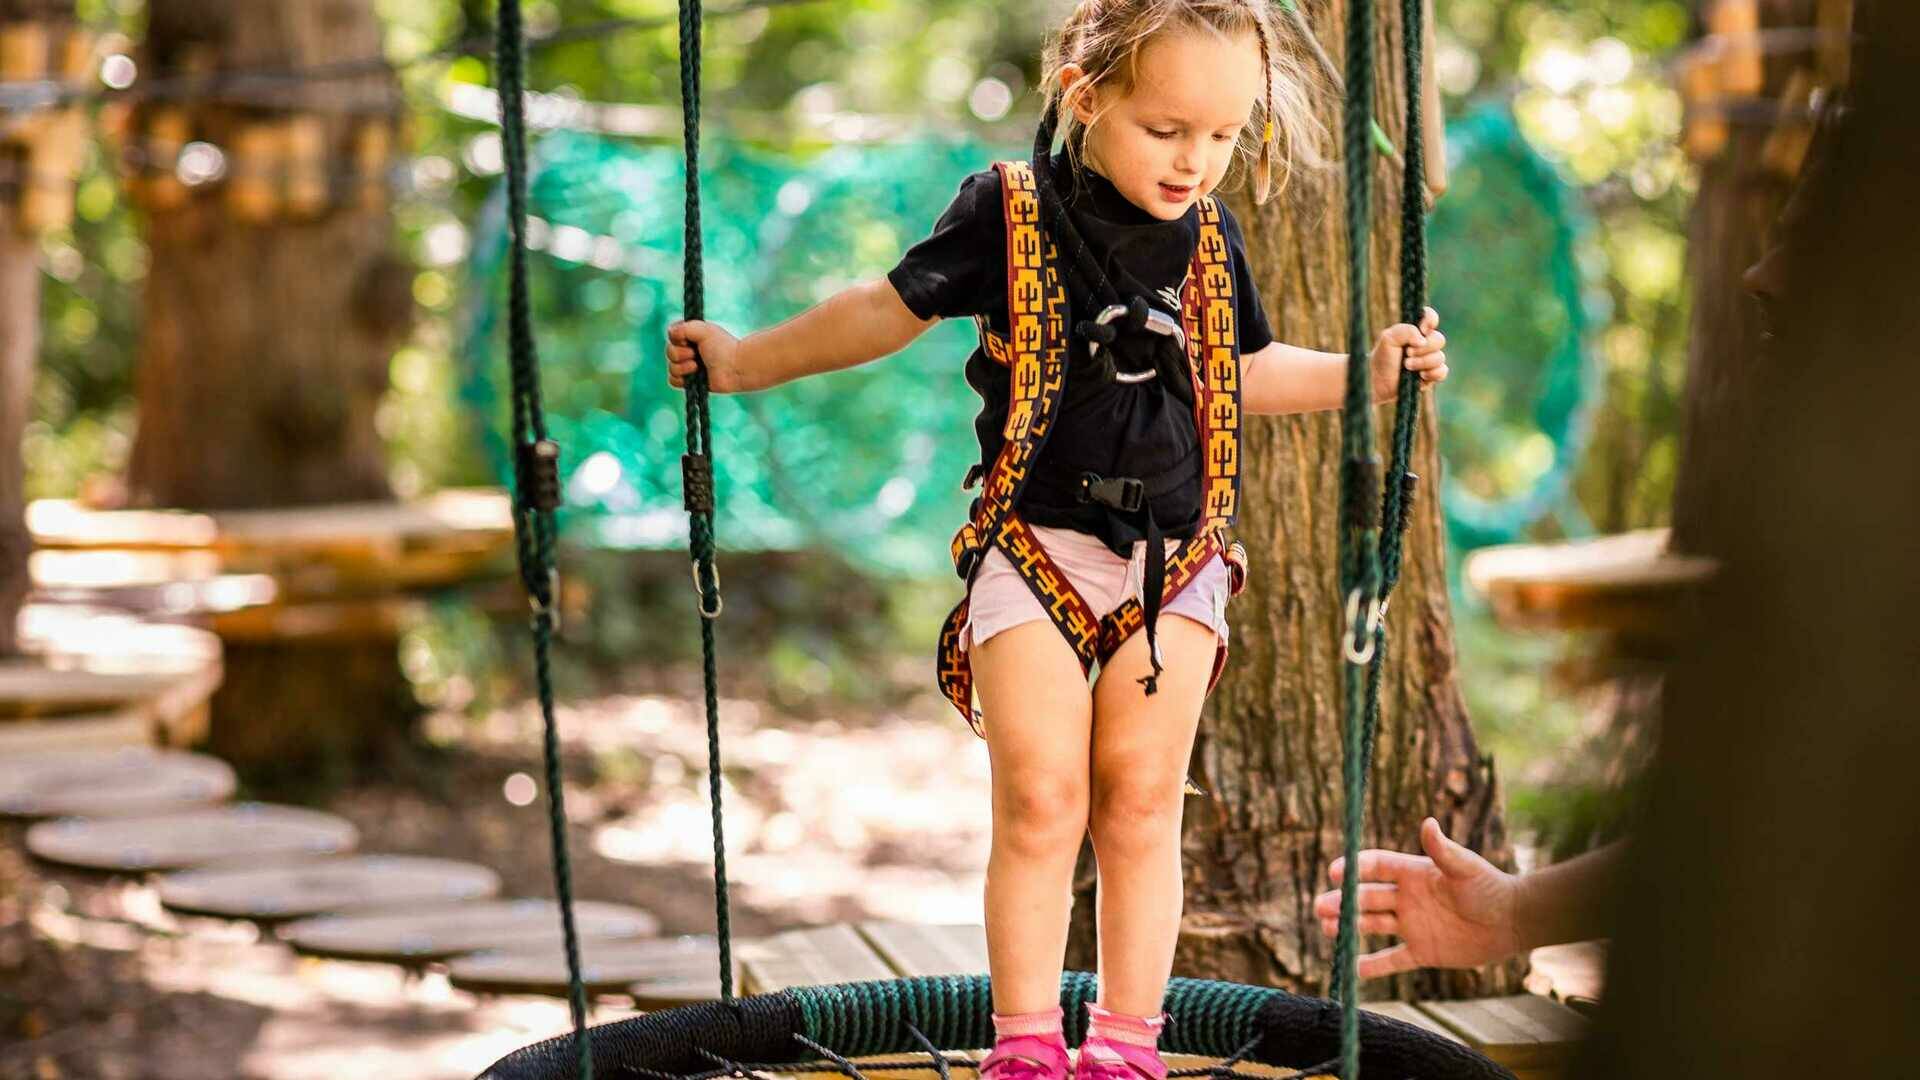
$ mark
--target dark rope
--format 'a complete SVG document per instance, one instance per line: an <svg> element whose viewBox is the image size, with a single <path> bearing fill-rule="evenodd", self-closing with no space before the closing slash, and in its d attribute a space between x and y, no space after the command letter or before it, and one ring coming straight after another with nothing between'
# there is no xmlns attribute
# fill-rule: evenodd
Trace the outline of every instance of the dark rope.
<svg viewBox="0 0 1920 1080"><path fill-rule="evenodd" d="M723 825L715 636L714 622L720 612L720 589L716 566L708 376L703 362L686 381L687 452L684 473L688 478L689 543L701 623L714 865L715 900L722 1000L733 1000L730 924ZM700 87L702 10L700 0L682 0L680 7L680 70L683 104L686 190L684 246L684 317L689 320L704 319L704 303L699 176Z"/></svg>
<svg viewBox="0 0 1920 1080"><path fill-rule="evenodd" d="M1403 173L1400 267L1401 320L1418 327L1425 314L1426 292L1425 172L1421 83L1423 76L1422 40L1424 12L1423 0L1402 0L1404 23L1403 51L1407 94L1405 169ZM1420 419L1421 377L1402 368L1397 389L1389 466L1382 495L1381 583L1380 596L1383 607L1398 583L1402 569L1404 532L1410 521L1418 477L1410 471ZM1375 652L1370 666L1362 747L1362 774L1370 775L1379 718L1379 700L1388 639L1384 618L1375 636Z"/></svg>
<svg viewBox="0 0 1920 1080"><path fill-rule="evenodd" d="M521 464L515 479L515 538L521 577L534 606L532 624L538 696L543 720L545 767L552 857L569 977L569 999L580 1078L592 1078L591 1044L586 1035L587 1009L574 913L563 787L550 658L557 600L553 519L557 449L548 442L538 375L538 359L532 324L526 248L528 170L524 108L524 36L520 0L499 0L496 54L511 237L509 304L509 350L512 379L512 436Z"/></svg>
<svg viewBox="0 0 1920 1080"><path fill-rule="evenodd" d="M1345 700L1343 758L1345 874L1334 957L1333 988L1341 1003L1341 1080L1358 1080L1359 1058L1356 957L1358 850L1364 819L1365 773L1361 769L1367 671L1354 657L1363 634L1371 643L1370 617L1379 587L1376 460L1374 456L1368 308L1372 158L1368 151L1374 82L1373 61L1374 10L1372 0L1349 0L1345 57L1347 68L1343 154L1346 163L1349 325L1349 360L1342 426L1342 478L1340 522L1340 589L1347 624L1342 626L1342 673Z"/></svg>
<svg viewBox="0 0 1920 1080"><path fill-rule="evenodd" d="M1402 368L1399 374L1388 472L1382 491L1374 485L1378 466L1373 454L1371 372L1366 351L1368 235L1371 196L1370 155L1355 152L1364 136L1373 93L1372 46L1374 23L1371 0L1354 0L1349 9L1345 129L1349 192L1349 277L1352 329L1348 389L1343 418L1342 593L1357 600L1344 627L1345 755L1344 874L1333 983L1342 1008L1342 1079L1358 1077L1357 936L1358 854L1364 818L1366 784L1374 753L1388 640L1383 613L1401 573L1404 540L1417 478L1409 469L1419 422L1421 376ZM1423 0L1402 0L1402 38L1407 113L1401 199L1400 299L1403 322L1418 326L1425 314L1426 260L1422 70Z"/></svg>

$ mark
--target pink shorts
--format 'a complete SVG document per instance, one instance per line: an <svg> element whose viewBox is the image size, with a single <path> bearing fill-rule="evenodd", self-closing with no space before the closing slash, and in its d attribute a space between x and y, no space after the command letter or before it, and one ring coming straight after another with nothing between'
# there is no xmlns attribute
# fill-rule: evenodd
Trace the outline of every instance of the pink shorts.
<svg viewBox="0 0 1920 1080"><path fill-rule="evenodd" d="M1075 530L1034 526L1030 527L1046 552L1097 615L1103 617L1130 598L1140 599L1143 588L1145 541L1135 542L1130 560L1120 558L1095 536ZM1032 621L1050 621L1050 617L1011 562L996 548L989 548L976 574L969 595L969 619L959 638L963 651L1005 630ZM1225 613L1231 585L1230 573L1223 559L1216 555L1160 614L1182 616L1214 630L1222 647L1228 643L1228 631ZM1177 550L1180 541L1168 540L1167 553Z"/></svg>

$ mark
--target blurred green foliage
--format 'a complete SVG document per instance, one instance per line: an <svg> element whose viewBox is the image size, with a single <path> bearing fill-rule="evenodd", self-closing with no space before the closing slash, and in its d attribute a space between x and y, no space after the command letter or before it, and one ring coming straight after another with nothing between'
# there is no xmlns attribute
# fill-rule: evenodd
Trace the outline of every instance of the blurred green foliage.
<svg viewBox="0 0 1920 1080"><path fill-rule="evenodd" d="M1434 58L1453 116L1488 98L1509 101L1531 143L1580 185L1593 222L1590 271L1604 293L1597 345L1605 364L1605 396L1594 419L1594 440L1574 479L1580 513L1602 532L1665 522L1676 457L1687 316L1684 225L1692 178L1675 145L1681 110L1663 65L1687 34L1687 7L1676 0L1438 0L1440 50ZM817 118L842 111L903 117L931 131L991 134L998 115L1029 109L1040 39L1056 6L1021 0L826 0L710 21L706 37L705 106L712 117L738 116L776 141L820 139ZM410 190L397 205L397 244L420 264L413 291L422 315L415 337L395 354L380 429L391 445L394 483L401 492L491 479L471 417L456 404L455 337L472 224L499 177L496 132L447 108L459 86L487 83L486 62L468 58L409 66L400 73L413 116ZM117 474L131 445L133 366L145 252L106 146L95 144L84 166L74 227L44 239L43 348L25 449L30 496L74 494L89 476ZM1537 669L1554 646L1491 632L1469 597L1459 612L1464 677L1485 744L1502 756L1522 826L1546 810L1536 763L1570 747L1569 708L1542 695ZM924 654L929 591L902 585L899 596L874 601L851 646L827 646L798 616L805 606L767 607L791 619L756 622L775 636L755 644L786 693L868 693L889 645L917 658ZM533 86L588 101L644 103L674 111L678 90L675 28L670 24L539 50L530 67ZM660 567L657 587L626 580L635 570L593 569L611 606L595 607L601 659L633 665L648 657L680 657L691 623L648 614L685 609L684 566ZM496 649L468 615L450 611L409 653L409 666L442 702L484 701ZM376 0L396 61L487 32L488 4L479 0ZM531 0L527 11L535 32L620 17L671 15L667 0ZM77 0L82 20L138 40L141 0ZM1472 342L1455 341L1458 365L1473 364ZM1543 536L1579 527L1577 522L1548 519ZM1470 488L1499 478L1457 476ZM835 573L821 570L815 579L834 589Z"/></svg>

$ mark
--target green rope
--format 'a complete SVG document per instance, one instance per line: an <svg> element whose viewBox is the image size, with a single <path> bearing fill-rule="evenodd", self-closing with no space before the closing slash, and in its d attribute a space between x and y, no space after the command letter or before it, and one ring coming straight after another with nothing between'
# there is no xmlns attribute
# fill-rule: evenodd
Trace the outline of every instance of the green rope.
<svg viewBox="0 0 1920 1080"><path fill-rule="evenodd" d="M730 923L723 823L717 688L717 667L714 623L722 608L716 565L708 378L703 364L686 380L687 453L683 461L684 495L689 517L689 542L701 621L715 881L716 916L722 1001L733 999ZM702 19L701 0L682 0L680 7L680 70L683 104L686 198L684 250L684 317L690 320L705 318L699 189L700 61Z"/></svg>
<svg viewBox="0 0 1920 1080"><path fill-rule="evenodd" d="M1343 750L1344 850L1347 867L1356 867L1363 821L1365 776L1362 770L1361 730L1365 709L1365 667L1357 658L1362 635L1371 644L1370 616L1378 591L1378 505L1376 501L1378 464L1373 445L1368 303L1371 197L1371 157L1359 150L1367 144L1374 85L1372 66L1374 19L1372 0L1350 0L1347 23L1344 158L1346 163L1349 324L1349 360L1342 426L1343 481L1340 497L1340 592L1347 600L1342 649L1348 661L1342 668L1345 702ZM1356 962L1357 874L1350 869L1343 882L1333 977L1334 989L1341 1002L1341 1080L1357 1080L1359 1063Z"/></svg>
<svg viewBox="0 0 1920 1080"><path fill-rule="evenodd" d="M592 1080L591 1042L586 1036L586 995L582 978L566 833L566 817L550 658L557 600L553 508L557 500L551 471L541 475L533 466L543 459L548 470L557 469L557 448L548 440L538 375L538 358L532 325L526 249L527 160L524 109L525 45L520 0L499 0L496 57L506 171L509 227L512 239L509 293L509 348L513 390L512 415L513 442L526 466L518 471L514 485L516 547L521 576L535 608L532 623L538 695L543 720L544 752L551 848L569 978L569 1001L581 1080Z"/></svg>
<svg viewBox="0 0 1920 1080"><path fill-rule="evenodd" d="M1364 821L1366 783L1372 764L1388 638L1384 618L1387 601L1401 574L1404 533L1411 516L1416 476L1409 470L1419 423L1421 376L1403 369L1398 380L1390 465L1382 492L1376 482L1378 463L1373 454L1371 374L1367 356L1366 293L1371 187L1364 155L1349 152L1349 279L1352 320L1348 390L1343 417L1342 593L1351 598L1343 632L1345 709L1343 775L1345 793L1344 838L1345 866L1334 965L1334 987L1342 1008L1342 1080L1358 1080L1357 943L1358 854ZM1418 326L1425 309L1426 269L1423 119L1421 105L1423 0L1402 0L1407 150L1403 164L1400 281L1402 321ZM1362 116L1373 95L1372 56L1373 14L1371 0L1356 0L1349 9L1348 64L1354 75L1346 90L1347 147L1360 146ZM1377 517L1372 511L1376 491L1380 500Z"/></svg>

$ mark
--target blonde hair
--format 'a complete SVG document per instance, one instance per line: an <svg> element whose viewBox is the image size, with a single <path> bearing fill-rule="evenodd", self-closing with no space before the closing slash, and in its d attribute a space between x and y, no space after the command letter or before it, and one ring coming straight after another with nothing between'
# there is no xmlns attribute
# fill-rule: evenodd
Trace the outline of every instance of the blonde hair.
<svg viewBox="0 0 1920 1080"><path fill-rule="evenodd" d="M1079 0L1061 30L1047 41L1042 60L1046 109L1054 109L1071 159L1088 129L1100 121L1100 112L1083 126L1072 107L1079 98L1109 85L1124 94L1133 89L1139 55L1159 34L1180 29L1206 29L1226 37L1251 31L1258 39L1265 76L1265 92L1256 105L1254 121L1238 140L1235 161L1251 159L1255 204L1265 203L1272 191L1276 163L1280 174L1279 189L1284 190L1296 166L1316 169L1326 163L1321 150L1327 131L1313 109L1313 95L1321 80L1303 60L1283 20L1275 19L1268 0ZM1061 87L1060 72L1071 64L1084 72L1070 87Z"/></svg>

